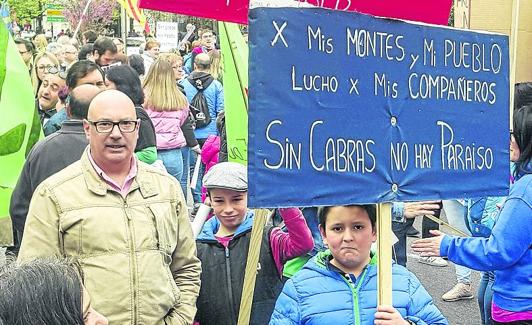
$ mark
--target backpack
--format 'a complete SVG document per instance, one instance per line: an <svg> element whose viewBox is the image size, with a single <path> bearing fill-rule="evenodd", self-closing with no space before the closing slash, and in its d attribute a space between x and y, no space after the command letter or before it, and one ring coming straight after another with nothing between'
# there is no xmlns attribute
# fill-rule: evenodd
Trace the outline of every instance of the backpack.
<svg viewBox="0 0 532 325"><path fill-rule="evenodd" d="M478 198L466 200L467 204L466 215L466 224L473 237L489 237L491 233L491 230L498 218L501 207L505 200L505 197L484 197L482 198Z"/></svg>
<svg viewBox="0 0 532 325"><path fill-rule="evenodd" d="M211 118L207 101L203 93L204 90L212 83L213 79L209 78L204 84L200 79L194 80L196 81L189 80L192 84L197 90L196 95L192 99L189 106L191 114L194 120L196 129L204 128L211 123Z"/></svg>

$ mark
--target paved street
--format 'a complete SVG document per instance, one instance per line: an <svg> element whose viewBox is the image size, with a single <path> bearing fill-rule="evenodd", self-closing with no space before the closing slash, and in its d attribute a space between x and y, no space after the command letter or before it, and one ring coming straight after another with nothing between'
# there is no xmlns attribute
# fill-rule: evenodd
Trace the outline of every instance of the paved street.
<svg viewBox="0 0 532 325"><path fill-rule="evenodd" d="M442 312L447 318L450 325L477 325L481 324L479 310L476 298L476 292L478 288L478 284L480 279L480 272L473 271L472 277L473 291L475 294L475 298L470 300L463 300L455 302L444 302L440 297L455 285L456 281L455 270L452 262L446 267L436 267L420 263L409 254L407 266L420 280L424 286L431 295L435 303ZM421 222L422 218L417 218L414 225L421 232ZM408 247L410 248L413 238L408 238ZM445 232L447 229L440 229Z"/></svg>

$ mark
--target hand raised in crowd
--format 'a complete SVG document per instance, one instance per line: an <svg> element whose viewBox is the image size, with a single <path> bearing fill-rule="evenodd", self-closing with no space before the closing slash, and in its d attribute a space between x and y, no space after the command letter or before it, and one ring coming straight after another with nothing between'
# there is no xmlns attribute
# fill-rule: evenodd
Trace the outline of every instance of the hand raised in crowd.
<svg viewBox="0 0 532 325"><path fill-rule="evenodd" d="M430 232L434 237L425 238L416 240L412 243L412 248L414 252L418 253L422 256L440 256L440 248L444 235L443 233L437 230L431 230Z"/></svg>
<svg viewBox="0 0 532 325"><path fill-rule="evenodd" d="M409 323L403 319L400 313L393 306L385 305L379 305L375 314L375 318L374 325L408 325Z"/></svg>
<svg viewBox="0 0 532 325"><path fill-rule="evenodd" d="M436 211L441 208L440 201L422 201L418 202L408 202L404 204L404 217L409 218L415 218L416 216L429 215L435 215Z"/></svg>

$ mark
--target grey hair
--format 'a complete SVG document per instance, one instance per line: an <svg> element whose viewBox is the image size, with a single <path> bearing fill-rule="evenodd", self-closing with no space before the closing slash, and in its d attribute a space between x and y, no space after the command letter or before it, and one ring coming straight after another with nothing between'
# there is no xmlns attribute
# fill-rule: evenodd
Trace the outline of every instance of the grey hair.
<svg viewBox="0 0 532 325"><path fill-rule="evenodd" d="M0 323L15 325L43 324L50 325L84 325L82 306L82 275L78 272L79 268L72 261L53 257L45 257L22 263L12 262L0 268Z"/></svg>

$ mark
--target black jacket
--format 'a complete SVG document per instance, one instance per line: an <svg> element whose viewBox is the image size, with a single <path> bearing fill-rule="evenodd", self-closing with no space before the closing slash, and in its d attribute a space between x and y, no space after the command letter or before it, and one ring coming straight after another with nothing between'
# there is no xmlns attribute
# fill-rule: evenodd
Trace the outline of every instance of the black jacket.
<svg viewBox="0 0 532 325"><path fill-rule="evenodd" d="M15 240L15 253L20 245L30 201L35 190L38 185L47 178L74 162L79 160L88 143L83 128L82 120L68 120L63 122L61 129L35 144L28 156L24 164L22 171L12 195L11 199L9 212L13 223L13 233Z"/></svg>
<svg viewBox="0 0 532 325"><path fill-rule="evenodd" d="M196 316L201 325L233 325L237 324L240 302L242 295L243 285L248 252L251 236L251 226L253 222L253 218L248 217L231 240L227 249L216 240L213 235L214 228L210 232L207 228L218 220L209 220L197 240L198 258L202 261L201 288L197 303L198 310ZM281 291L283 284L274 262L269 239L271 227L264 230L260 252L258 270L255 287L250 321L250 325L261 325L268 324L277 298Z"/></svg>

